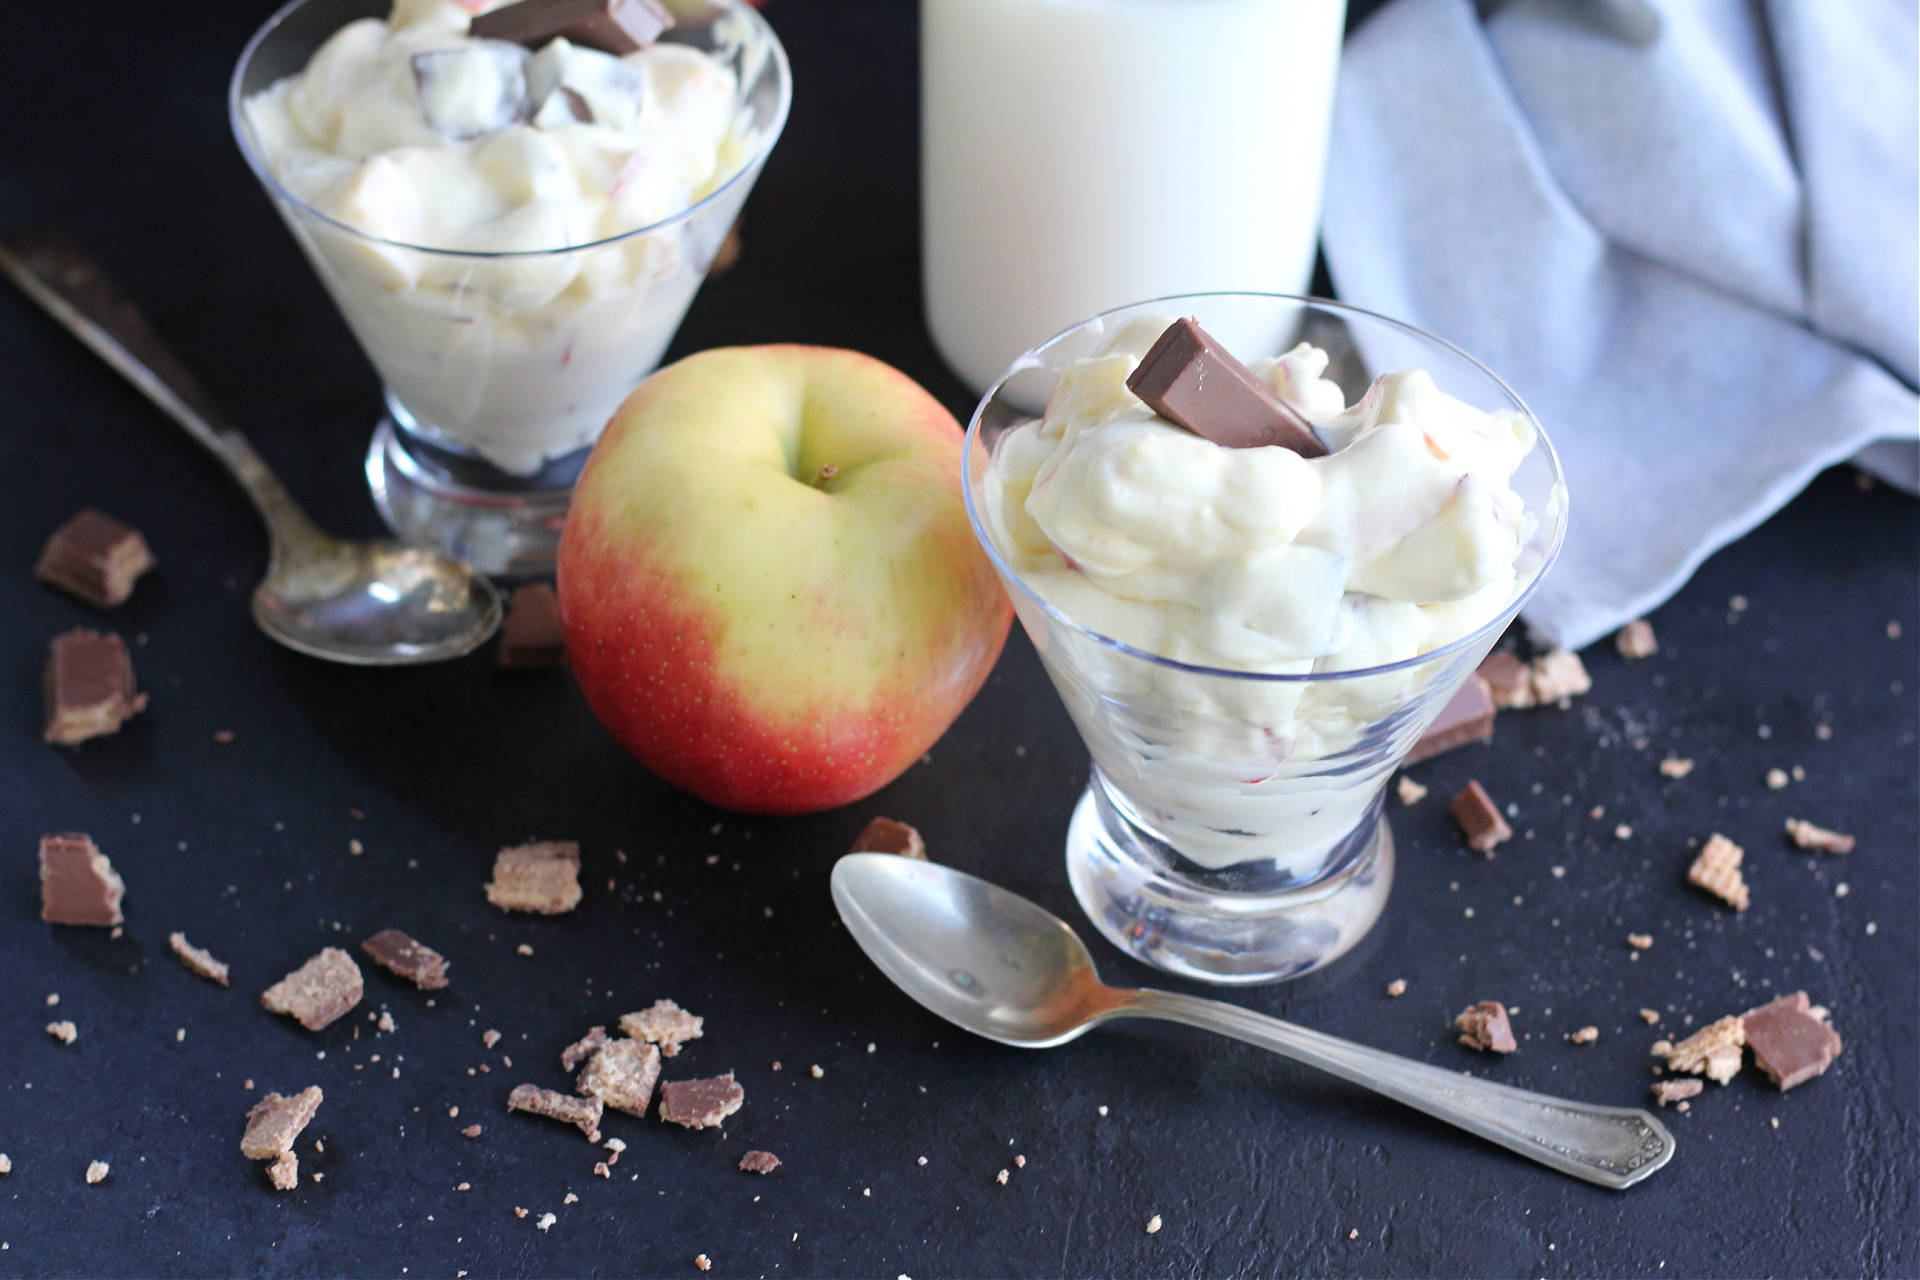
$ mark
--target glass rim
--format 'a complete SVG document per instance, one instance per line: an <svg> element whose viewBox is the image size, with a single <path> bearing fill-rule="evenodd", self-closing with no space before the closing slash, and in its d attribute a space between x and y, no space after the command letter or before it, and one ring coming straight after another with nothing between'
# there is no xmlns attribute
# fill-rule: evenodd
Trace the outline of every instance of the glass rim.
<svg viewBox="0 0 1920 1280"><path fill-rule="evenodd" d="M790 113L792 94L791 67L783 44L758 10L740 0L713 0L720 6L755 25L768 42L772 63L778 68L780 92L775 115L754 153L725 181L685 209L647 225L596 240L549 249L513 250L466 250L429 246L373 235L318 210L286 189L257 153L248 135L243 112L242 79L259 47L295 11L324 0L288 0L259 27L244 46L230 77L228 92L229 125L245 161L270 194L305 214L365 242L439 256L486 260L532 259L601 248L647 235L688 220L725 195L762 165L781 135Z"/></svg>
<svg viewBox="0 0 1920 1280"><path fill-rule="evenodd" d="M1566 535L1569 507L1562 466L1551 440L1530 407L1503 379L1460 347L1416 326L1337 300L1309 296L1247 291L1209 291L1157 297L1109 309L1064 329L1019 356L984 393L969 422L963 447L962 472L963 498L971 526L997 572L1054 622L1107 648L1154 665L1194 675L1275 683L1314 683L1361 678L1404 671L1449 657L1476 644L1497 627L1504 628L1526 603L1557 560ZM1559 514L1552 541L1532 575L1513 598L1489 620L1462 637L1427 652L1388 664L1326 672L1276 673L1220 668L1185 662L1148 651L1075 622L1034 591L1008 563L988 532L974 496L975 449L981 448L980 430L985 407L1012 376L1034 366L1035 358L1064 339L1110 317L1163 303L1171 304L1211 298L1261 299L1363 317L1454 353L1486 377L1506 395L1533 426L1552 474Z"/></svg>

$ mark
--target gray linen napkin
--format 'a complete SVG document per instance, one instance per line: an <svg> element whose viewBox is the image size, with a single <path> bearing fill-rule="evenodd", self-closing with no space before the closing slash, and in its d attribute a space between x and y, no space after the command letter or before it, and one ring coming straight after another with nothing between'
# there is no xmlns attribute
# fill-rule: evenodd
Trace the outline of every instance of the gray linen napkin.
<svg viewBox="0 0 1920 1280"><path fill-rule="evenodd" d="M1912 0L1655 0L1663 30L1644 48L1571 21L1562 0L1516 0L1482 25L1470 0L1394 0L1354 33L1343 56L1322 231L1332 277L1341 298L1430 329L1484 361L1530 403L1560 450L1572 501L1565 553L1525 614L1530 625L1555 642L1581 647L1662 602L1712 552L1776 511L1823 468L1849 458L1912 491L1920 472L1920 92L1920 30Z"/></svg>

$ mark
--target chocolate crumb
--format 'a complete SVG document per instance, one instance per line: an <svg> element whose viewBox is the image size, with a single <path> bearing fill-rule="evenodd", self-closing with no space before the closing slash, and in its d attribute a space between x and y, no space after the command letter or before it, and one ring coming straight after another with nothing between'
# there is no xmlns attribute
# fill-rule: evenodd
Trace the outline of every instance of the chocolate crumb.
<svg viewBox="0 0 1920 1280"><path fill-rule="evenodd" d="M77 1038L78 1033L76 1025L71 1021L57 1021L47 1024L46 1030L48 1034L66 1044L71 1045Z"/></svg>
<svg viewBox="0 0 1920 1280"><path fill-rule="evenodd" d="M570 1072L609 1041L604 1026L593 1026L583 1038L563 1050L561 1057L563 1069ZM485 1041L489 1048L499 1038L496 1032L487 1032L494 1039Z"/></svg>
<svg viewBox="0 0 1920 1280"><path fill-rule="evenodd" d="M910 825L883 817L875 817L863 829L852 845L850 853L873 852L899 855L925 861L927 856L923 839L918 831Z"/></svg>
<svg viewBox="0 0 1920 1280"><path fill-rule="evenodd" d="M630 1039L608 1041L596 1050L578 1077L577 1092L601 1098L607 1106L637 1117L645 1117L661 1067L661 1054L655 1046Z"/></svg>
<svg viewBox="0 0 1920 1280"><path fill-rule="evenodd" d="M1544 704L1587 694L1591 688L1591 680L1579 656L1570 650L1557 649L1533 660L1533 694L1537 702Z"/></svg>
<svg viewBox="0 0 1920 1280"><path fill-rule="evenodd" d="M449 985L446 976L447 962L438 952L416 941L400 930L388 928L363 941L361 949L379 964L423 990L437 990Z"/></svg>
<svg viewBox="0 0 1920 1280"><path fill-rule="evenodd" d="M1496 1001L1485 1001L1471 1006L1455 1018L1454 1025L1460 1031L1459 1042L1464 1046L1482 1051L1491 1051L1504 1054L1514 1052L1518 1046L1513 1036L1505 1005Z"/></svg>
<svg viewBox="0 0 1920 1280"><path fill-rule="evenodd" d="M1680 1102L1685 1105L1683 1100L1699 1095L1704 1088L1704 1082L1697 1078L1680 1079L1659 1081L1651 1084L1651 1092L1658 1105L1664 1107L1671 1102Z"/></svg>
<svg viewBox="0 0 1920 1280"><path fill-rule="evenodd" d="M743 1171L760 1174L768 1174L782 1163L773 1153L759 1150L750 1150L744 1155L739 1163L739 1168Z"/></svg>
<svg viewBox="0 0 1920 1280"><path fill-rule="evenodd" d="M1407 989L1407 982L1403 979L1394 979L1386 986L1386 994L1390 997L1398 997L1404 994Z"/></svg>
<svg viewBox="0 0 1920 1280"><path fill-rule="evenodd" d="M730 1072L718 1077L665 1083L661 1087L660 1116L662 1120L696 1129L720 1126L726 1117L738 1111L744 1100L744 1091Z"/></svg>
<svg viewBox="0 0 1920 1280"><path fill-rule="evenodd" d="M1588 1025L1566 1034L1566 1039L1573 1044L1580 1045L1594 1043L1599 1037L1598 1026Z"/></svg>
<svg viewBox="0 0 1920 1280"><path fill-rule="evenodd" d="M1659 1012L1650 1008L1643 1008L1639 1010L1639 1016L1649 1025L1656 1025L1661 1021L1661 1016Z"/></svg>
<svg viewBox="0 0 1920 1280"><path fill-rule="evenodd" d="M1616 648L1622 657L1632 660L1644 659L1658 652L1658 644L1653 628L1645 619L1634 619L1621 628L1615 638Z"/></svg>
<svg viewBox="0 0 1920 1280"><path fill-rule="evenodd" d="M523 1111L573 1124L586 1134L589 1141L599 1141L599 1122L603 1116L604 1104L600 1097L576 1098L523 1082L510 1092L507 1105L509 1111Z"/></svg>
<svg viewBox="0 0 1920 1280"><path fill-rule="evenodd" d="M1750 901L1748 888L1745 884L1740 869L1744 854L1743 849L1718 833L1713 833L1686 873L1688 882L1712 893L1740 912L1747 909Z"/></svg>
<svg viewBox="0 0 1920 1280"><path fill-rule="evenodd" d="M261 995L262 1005L270 1012L292 1016L311 1032L320 1030L353 1008L362 999L364 984L360 970L351 957L339 948L327 947Z"/></svg>
<svg viewBox="0 0 1920 1280"><path fill-rule="evenodd" d="M1703 1074L1724 1086L1740 1069L1746 1040L1742 1019L1728 1015L1665 1050L1668 1070L1696 1075Z"/></svg>
<svg viewBox="0 0 1920 1280"><path fill-rule="evenodd" d="M501 1039L501 1033L496 1030L490 1029L482 1034L483 1045L490 1049L496 1045Z"/></svg>
<svg viewBox="0 0 1920 1280"><path fill-rule="evenodd" d="M1162 1229L1163 1223L1161 1215L1155 1214L1148 1221L1145 1228L1147 1234L1156 1234Z"/></svg>
<svg viewBox="0 0 1920 1280"><path fill-rule="evenodd" d="M172 932L169 937L169 943L173 952L189 970L197 975L215 982L224 987L229 985L229 966L217 960L206 950L193 946L181 932Z"/></svg>
<svg viewBox="0 0 1920 1280"><path fill-rule="evenodd" d="M287 1191L295 1189L298 1183L298 1157L291 1151L285 1151L274 1157L266 1167L271 1185L278 1191Z"/></svg>
<svg viewBox="0 0 1920 1280"><path fill-rule="evenodd" d="M1753 1049L1755 1060L1782 1092L1823 1073L1843 1048L1840 1038L1820 1015L1826 1011L1810 1007L1806 992L1799 991L1744 1013L1740 1021L1748 1045Z"/></svg>
<svg viewBox="0 0 1920 1280"><path fill-rule="evenodd" d="M1512 837L1513 832L1478 780L1470 782L1452 801L1450 812L1460 827L1470 847L1492 856L1496 846Z"/></svg>
<svg viewBox="0 0 1920 1280"><path fill-rule="evenodd" d="M91 508L83 509L50 536L34 569L35 575L43 581L60 588L101 610L116 606L128 599L138 578L154 566L155 560L141 533Z"/></svg>
<svg viewBox="0 0 1920 1280"><path fill-rule="evenodd" d="M1673 779L1684 778L1691 772L1694 766L1693 760L1687 758L1669 757L1662 760L1658 767L1662 776Z"/></svg>
<svg viewBox="0 0 1920 1280"><path fill-rule="evenodd" d="M43 738L48 742L68 746L118 731L124 722L147 707L147 695L136 692L134 675L124 642L118 636L77 628L56 637L52 644L44 680L47 720Z"/></svg>
<svg viewBox="0 0 1920 1280"><path fill-rule="evenodd" d="M87 834L57 833L43 836L39 845L43 920L55 924L112 927L124 923L121 907L124 896L124 884L107 857L100 852Z"/></svg>
<svg viewBox="0 0 1920 1280"><path fill-rule="evenodd" d="M480 1137L484 1129L481 1125L476 1123L466 1127L460 1131L464 1137L471 1139Z"/></svg>
<svg viewBox="0 0 1920 1280"><path fill-rule="evenodd" d="M498 666L511 669L553 668L563 661L565 652L559 604L553 588L543 582L516 587L509 598L496 652Z"/></svg>
<svg viewBox="0 0 1920 1280"><path fill-rule="evenodd" d="M493 880L485 886L489 902L504 910L551 914L565 913L574 909L581 900L582 893L578 880L580 861L578 844L574 842L536 842L501 850L496 858Z"/></svg>
<svg viewBox="0 0 1920 1280"><path fill-rule="evenodd" d="M1410 806L1417 803L1428 794L1428 788L1403 775L1398 780L1396 788L1397 797L1402 806Z"/></svg>
<svg viewBox="0 0 1920 1280"><path fill-rule="evenodd" d="M1785 832L1797 847L1833 854L1848 854L1854 849L1856 842L1854 837L1823 828L1802 819L1788 818L1785 823Z"/></svg>
<svg viewBox="0 0 1920 1280"><path fill-rule="evenodd" d="M271 1091L249 1111L245 1130L240 1144L243 1155L254 1160L272 1159L291 1151L295 1142L311 1120L325 1096L319 1086L310 1086L296 1095L286 1097Z"/></svg>
<svg viewBox="0 0 1920 1280"><path fill-rule="evenodd" d="M1641 934L1627 934L1627 944L1636 951L1644 951L1650 949L1654 941L1651 935Z"/></svg>
<svg viewBox="0 0 1920 1280"><path fill-rule="evenodd" d="M711 1262L707 1255L703 1254L697 1254L694 1259L694 1264L698 1270L705 1272L711 1268Z"/></svg>
<svg viewBox="0 0 1920 1280"><path fill-rule="evenodd" d="M622 1015L620 1029L631 1038L658 1045L662 1057L676 1057L683 1043L702 1036L704 1019L686 1012L672 1000L660 999L644 1011Z"/></svg>
<svg viewBox="0 0 1920 1280"><path fill-rule="evenodd" d="M102 1161L92 1161L85 1172L85 1181L90 1185L96 1185L106 1179L110 1171L109 1163Z"/></svg>

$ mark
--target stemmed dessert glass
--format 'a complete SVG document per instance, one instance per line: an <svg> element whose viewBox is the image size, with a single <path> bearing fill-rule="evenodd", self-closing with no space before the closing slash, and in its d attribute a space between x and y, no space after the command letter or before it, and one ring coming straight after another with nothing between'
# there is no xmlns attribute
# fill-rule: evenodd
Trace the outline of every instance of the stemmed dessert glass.
<svg viewBox="0 0 1920 1280"><path fill-rule="evenodd" d="M970 422L963 477L970 519L1093 760L1091 779L1069 822L1065 851L1073 892L1096 927L1122 949L1166 971L1220 983L1252 984L1294 977L1322 966L1351 948L1379 918L1391 886L1395 848L1382 805L1388 778L1519 611L1558 555L1568 507L1558 459L1544 432L1511 481L1526 509L1515 591L1505 607L1468 635L1420 656L1385 666L1303 674L1264 674L1197 666L1149 653L1087 628L1049 603L1023 581L997 543L984 483L991 454L1006 431L1042 416L1061 370L1138 316L1192 317L1243 361L1282 354L1304 340L1329 352L1328 373L1353 404L1378 372L1425 368L1441 390L1479 409L1533 415L1500 378L1452 345L1408 325L1331 301L1277 295L1220 293L1164 298L1119 309L1080 324L1022 356L988 391Z"/></svg>
<svg viewBox="0 0 1920 1280"><path fill-rule="evenodd" d="M661 38L709 52L737 73L737 109L749 142L740 169L691 207L656 223L596 243L548 251L481 253L430 248L373 237L323 214L290 193L268 167L251 133L245 99L304 68L323 41L352 20L386 16L390 0L294 0L269 18L244 49L231 79L228 114L241 150L383 380L386 408L365 461L369 485L384 520L406 541L442 547L488 573L520 577L550 572L574 483L605 423L627 394L657 366L785 124L792 94L787 56L769 26L744 0L710 0L705 17L675 26Z"/></svg>

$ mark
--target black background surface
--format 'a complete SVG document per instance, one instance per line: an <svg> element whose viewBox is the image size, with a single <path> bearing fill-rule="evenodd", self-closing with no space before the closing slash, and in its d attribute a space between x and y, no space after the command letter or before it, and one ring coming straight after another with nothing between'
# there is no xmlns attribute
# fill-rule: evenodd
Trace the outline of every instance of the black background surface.
<svg viewBox="0 0 1920 1280"><path fill-rule="evenodd" d="M997 879L1076 920L1059 849L1087 759L1025 640L1016 634L986 690L924 763L866 803L805 819L743 821L668 790L631 763L596 725L566 673L502 674L485 655L423 671L355 672L282 652L253 630L245 600L265 560L257 521L213 462L19 296L0 287L0 1152L0 1274L690 1275L699 1252L723 1275L1767 1275L1920 1273L1916 1010L1916 507L1838 471L1703 569L1655 618L1661 654L1634 666L1596 645L1593 692L1573 709L1503 714L1496 739L1415 768L1435 794L1393 814L1400 878L1382 925L1331 971L1236 1000L1424 1060L1598 1102L1642 1103L1652 1039L1802 987L1831 1008L1847 1049L1828 1076L1781 1097L1753 1070L1666 1119L1681 1144L1670 1168L1624 1195L1577 1183L1265 1053L1170 1026L1122 1025L1041 1055L997 1047L946 1027L885 984L833 921L826 871L872 813L918 824L937 858ZM358 465L378 406L376 380L229 141L222 97L231 62L267 3L115 3L41 6L0 48L0 226L57 223L103 259L324 525L351 534L378 530ZM795 112L748 208L744 262L699 297L673 350L783 339L856 347L905 368L965 419L972 400L936 360L918 314L914 17L909 0L774 3L796 71ZM708 1034L670 1064L681 1075L736 1070L749 1100L721 1137L613 1116L606 1131L630 1143L610 1182L590 1176L597 1153L566 1127L502 1111L513 1082L563 1086L556 1052L585 1028L662 995L707 1016ZM105 623L129 638L151 711L74 753L41 744L40 670L51 635L103 619L27 573L47 532L87 503L142 527L162 564ZM400 926L448 954L454 983L434 1001L370 967L363 1008L317 1035L261 1011L256 994L318 948ZM126 936L40 923L33 849L42 831L88 830L128 881ZM586 902L564 919L504 918L481 895L494 850L534 835L583 843ZM319 1083L328 1099L302 1142L302 1186L275 1196L236 1141L255 1092ZM1681 883L1691 841L1718 829L1746 846L1754 907L1738 917ZM1516 839L1491 862L1463 850L1443 803L1471 775L1520 808ZM1482 997L1516 1004L1522 1050L1496 1062L1453 1045L1447 1018ZM1789 814L1857 833L1857 853L1822 860L1783 843ZM166 953L174 928L233 963L231 991L195 979ZM787 1162L767 1179L734 1169L750 1146ZM1109 979L1154 977L1096 944ZM1699 762L1682 782L1655 772L1668 752ZM1772 792L1763 773L1799 764L1807 780ZM41 1030L56 1015L80 1026L71 1048ZM1592 1022L1600 1042L1576 1049L1562 1033ZM367 1014L385 1008L399 1029L377 1038ZM1656 937L1637 959L1624 935Z"/></svg>

